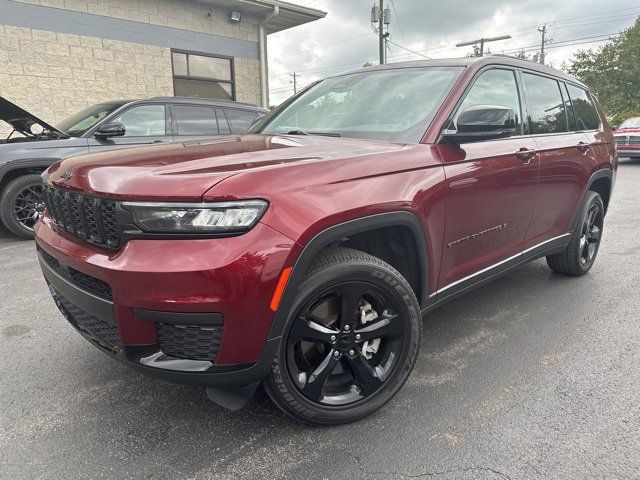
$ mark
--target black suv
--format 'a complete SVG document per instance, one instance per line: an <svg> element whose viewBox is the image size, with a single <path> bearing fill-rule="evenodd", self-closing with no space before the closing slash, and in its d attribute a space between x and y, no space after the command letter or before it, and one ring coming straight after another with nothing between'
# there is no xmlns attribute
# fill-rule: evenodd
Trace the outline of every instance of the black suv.
<svg viewBox="0 0 640 480"><path fill-rule="evenodd" d="M1 121L8 123L10 133L0 141L0 220L9 231L23 238L32 238L34 224L44 209L40 175L43 170L58 160L91 152L176 141L195 140L221 135L244 133L255 120L265 114L267 110L251 105L231 101L173 97L160 97L144 100L127 100L106 102L91 106L61 122L55 128L0 96L0 127L6 127Z"/></svg>

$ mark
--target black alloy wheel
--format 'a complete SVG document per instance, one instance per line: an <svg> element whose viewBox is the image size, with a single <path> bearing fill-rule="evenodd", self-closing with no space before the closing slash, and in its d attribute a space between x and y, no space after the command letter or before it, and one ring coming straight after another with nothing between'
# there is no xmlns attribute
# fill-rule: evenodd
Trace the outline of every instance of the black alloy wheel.
<svg viewBox="0 0 640 480"><path fill-rule="evenodd" d="M16 220L27 229L32 230L36 223L43 213L45 208L42 187L40 183L35 185L29 185L19 191L14 200L13 211Z"/></svg>
<svg viewBox="0 0 640 480"><path fill-rule="evenodd" d="M601 197L597 192L589 191L586 196L576 228L565 251L552 255L547 256L547 263L554 272L575 276L585 275L591 268L595 262L602 237L605 213L604 205Z"/></svg>
<svg viewBox="0 0 640 480"><path fill-rule="evenodd" d="M315 295L296 315L296 319L287 339L287 365L289 374L302 394L311 401L328 405L344 405L359 401L376 392L393 371L402 348L402 339L410 325L398 316L394 299L379 287L363 282L353 281L341 284Z"/></svg>
<svg viewBox="0 0 640 480"><path fill-rule="evenodd" d="M412 288L402 275L382 260L360 251L347 248L333 248L326 251L313 263L299 289L271 374L264 383L265 389L274 402L286 413L298 420L314 424L338 424L357 420L377 410L395 395L411 372L418 353L421 328L420 308Z"/></svg>
<svg viewBox="0 0 640 480"><path fill-rule="evenodd" d="M604 212L600 203L593 203L590 207L584 220L582 227L579 246L580 246L580 261L581 265L586 267L593 262L599 246L603 226Z"/></svg>
<svg viewBox="0 0 640 480"><path fill-rule="evenodd" d="M18 177L10 181L3 190L0 199L0 219L6 228L14 234L20 237L29 239L33 238L35 225L44 213L45 207L41 177L39 173L33 173Z"/></svg>

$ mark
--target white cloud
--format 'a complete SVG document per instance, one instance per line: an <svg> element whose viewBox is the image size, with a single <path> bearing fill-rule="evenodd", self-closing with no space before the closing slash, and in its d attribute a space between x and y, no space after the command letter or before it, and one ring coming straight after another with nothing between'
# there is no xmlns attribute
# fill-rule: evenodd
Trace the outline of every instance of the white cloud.
<svg viewBox="0 0 640 480"><path fill-rule="evenodd" d="M448 0L444 2L427 2L423 0L394 0L395 12L390 0L384 0L392 9L391 40L408 48L434 58L455 57L464 56L471 48L454 48L456 42L510 33L513 39L488 45L493 53L510 52L523 46L529 55L535 53L541 38L536 28L547 22L551 41L547 46L547 62L558 68L579 49L596 47L602 43L583 43L564 47L562 41L589 42L588 37L615 33L631 25L640 12L640 5L632 7L627 0L610 0L606 3L596 0L566 0L560 4L555 0L488 0L472 2L461 0ZM371 0L297 0L302 4L327 11L327 18L269 36L269 71L271 104L278 104L293 93L289 74L294 71L300 74L299 87L324 77L358 68L367 61L377 63L378 55L377 38L371 29L370 20ZM389 62L412 60L423 58L391 44Z"/></svg>

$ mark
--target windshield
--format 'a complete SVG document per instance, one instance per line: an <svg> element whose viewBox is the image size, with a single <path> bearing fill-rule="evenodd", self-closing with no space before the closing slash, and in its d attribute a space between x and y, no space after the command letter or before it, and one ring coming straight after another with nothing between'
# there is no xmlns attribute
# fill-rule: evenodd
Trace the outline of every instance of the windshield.
<svg viewBox="0 0 640 480"><path fill-rule="evenodd" d="M634 128L640 128L640 117L635 117L626 120L621 124L619 128L621 129Z"/></svg>
<svg viewBox="0 0 640 480"><path fill-rule="evenodd" d="M264 123L258 124L253 133L278 134L319 134L415 143L420 141L439 107L463 69L459 67L428 67L366 71L326 79L316 84L278 111Z"/></svg>
<svg viewBox="0 0 640 480"><path fill-rule="evenodd" d="M108 115L127 102L113 102L111 103L104 103L93 105L69 117L56 125L57 129L71 136L78 137L82 135L91 128Z"/></svg>

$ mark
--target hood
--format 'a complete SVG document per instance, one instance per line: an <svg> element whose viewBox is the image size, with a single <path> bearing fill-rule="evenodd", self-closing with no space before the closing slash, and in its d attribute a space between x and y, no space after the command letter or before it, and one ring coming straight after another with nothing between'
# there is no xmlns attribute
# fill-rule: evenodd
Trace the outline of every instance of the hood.
<svg viewBox="0 0 640 480"><path fill-rule="evenodd" d="M364 140L310 136L290 136L246 135L219 138L210 140L185 142L103 152L67 159L50 167L45 175L45 180L52 185L93 195L133 200L199 201L206 191L225 179L246 172L268 173L276 169L296 164L314 163L360 156L396 151L403 148L402 144Z"/></svg>
<svg viewBox="0 0 640 480"><path fill-rule="evenodd" d="M640 135L640 128L624 128L613 131L615 132L612 133L617 136L632 135Z"/></svg>
<svg viewBox="0 0 640 480"><path fill-rule="evenodd" d="M0 119L8 123L17 131L27 137L35 135L31 130L34 125L38 125L45 130L53 133L64 138L68 138L68 135L45 122L3 97L0 96Z"/></svg>

